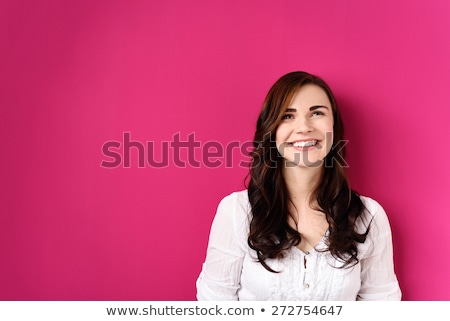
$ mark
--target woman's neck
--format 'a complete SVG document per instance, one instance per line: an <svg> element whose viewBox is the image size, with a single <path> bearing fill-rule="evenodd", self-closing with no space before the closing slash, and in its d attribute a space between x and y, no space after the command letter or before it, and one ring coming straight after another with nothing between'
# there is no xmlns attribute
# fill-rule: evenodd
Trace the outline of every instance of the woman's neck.
<svg viewBox="0 0 450 321"><path fill-rule="evenodd" d="M319 182L322 176L323 168L321 167L313 168L309 167L298 167L300 166L293 167L285 166L283 170L283 175L286 186L290 196L292 200L303 201L309 203L311 195L315 188Z"/></svg>

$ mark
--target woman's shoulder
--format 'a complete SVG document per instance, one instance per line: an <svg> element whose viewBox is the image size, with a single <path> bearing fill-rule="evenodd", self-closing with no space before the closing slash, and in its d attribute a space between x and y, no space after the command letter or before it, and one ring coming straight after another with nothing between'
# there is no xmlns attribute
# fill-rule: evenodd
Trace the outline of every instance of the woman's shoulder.
<svg viewBox="0 0 450 321"><path fill-rule="evenodd" d="M383 211L384 213L384 210L380 203L376 200L375 199L368 196L360 195L359 196L365 208L370 215L373 216L377 215L378 212Z"/></svg>
<svg viewBox="0 0 450 321"><path fill-rule="evenodd" d="M247 189L243 189L245 190L234 191L230 193L222 198L221 202L225 201L226 202L231 202L235 201L240 202L248 202L248 193Z"/></svg>
<svg viewBox="0 0 450 321"><path fill-rule="evenodd" d="M390 232L390 226L388 217L385 210L381 204L376 200L367 196L363 196L359 196L365 208L366 218L372 223L371 226L376 230L373 232L379 233L383 233L381 231Z"/></svg>
<svg viewBox="0 0 450 321"><path fill-rule="evenodd" d="M244 212L248 212L250 205L249 203L247 190L242 190L238 191L235 191L223 197L220 202L218 207L222 210L233 211L240 210L237 212L242 212L242 209Z"/></svg>
<svg viewBox="0 0 450 321"><path fill-rule="evenodd" d="M216 214L214 219L217 224L223 227L231 224L236 230L241 232L242 235L244 235L249 223L251 210L250 209L251 207L248 201L247 191L245 190L233 192L223 197L218 206Z"/></svg>

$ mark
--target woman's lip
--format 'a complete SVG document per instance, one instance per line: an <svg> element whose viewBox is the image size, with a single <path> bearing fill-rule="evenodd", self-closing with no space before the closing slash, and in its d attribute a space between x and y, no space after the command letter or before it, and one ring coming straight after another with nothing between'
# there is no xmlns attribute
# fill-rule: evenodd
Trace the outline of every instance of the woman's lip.
<svg viewBox="0 0 450 321"><path fill-rule="evenodd" d="M297 140L292 142L288 142L286 146L291 147L299 151L304 151L310 149L320 149L321 145L319 140L313 139L308 139L304 140ZM303 145L296 146L293 144L298 143L306 143L309 142L314 142L314 144L312 145L307 145L301 146Z"/></svg>
<svg viewBox="0 0 450 321"><path fill-rule="evenodd" d="M291 146L294 150L303 151L311 149L318 149L317 144L316 145L306 146L300 147L302 146Z"/></svg>
<svg viewBox="0 0 450 321"><path fill-rule="evenodd" d="M309 139L305 140L298 140L286 143L289 145L287 146L302 147L310 147L315 146L321 143L320 142L320 141L316 139ZM313 145L309 145L303 146L301 146L311 142L313 142ZM297 145L299 146L294 146Z"/></svg>
<svg viewBox="0 0 450 321"><path fill-rule="evenodd" d="M317 139L313 139L313 138L311 139L295 140L296 141L289 142L287 143L292 144L298 142L305 142L314 141L319 142L321 141Z"/></svg>

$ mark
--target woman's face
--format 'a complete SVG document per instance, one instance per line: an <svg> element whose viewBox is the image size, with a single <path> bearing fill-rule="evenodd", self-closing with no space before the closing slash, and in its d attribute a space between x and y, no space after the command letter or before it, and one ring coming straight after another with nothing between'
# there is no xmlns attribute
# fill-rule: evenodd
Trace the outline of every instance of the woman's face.
<svg viewBox="0 0 450 321"><path fill-rule="evenodd" d="M321 87L312 84L308 84L301 87L295 95L291 103L288 107L276 131L276 145L279 152L286 161L286 166L319 167L323 164L323 160L331 149L333 142L333 113L330 101L326 93Z"/></svg>

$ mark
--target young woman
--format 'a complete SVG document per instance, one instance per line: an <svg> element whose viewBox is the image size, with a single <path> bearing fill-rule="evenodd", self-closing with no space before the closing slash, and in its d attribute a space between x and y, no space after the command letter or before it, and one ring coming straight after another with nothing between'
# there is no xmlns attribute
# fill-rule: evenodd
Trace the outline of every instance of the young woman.
<svg viewBox="0 0 450 321"><path fill-rule="evenodd" d="M269 91L258 119L254 140L254 148L247 190L231 193L220 202L211 229L206 258L197 282L197 300L400 300L401 292L394 270L391 231L387 216L381 205L371 198L359 195L351 189L345 173L343 123L334 97L328 85L320 78L305 72L292 72L280 78Z"/></svg>

